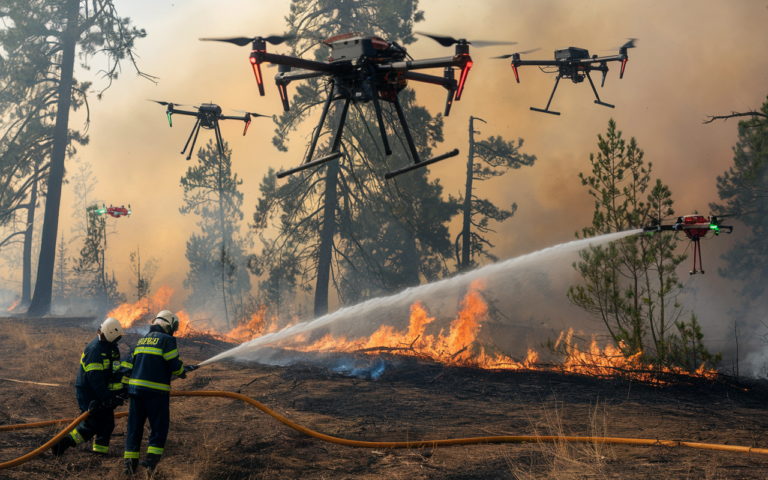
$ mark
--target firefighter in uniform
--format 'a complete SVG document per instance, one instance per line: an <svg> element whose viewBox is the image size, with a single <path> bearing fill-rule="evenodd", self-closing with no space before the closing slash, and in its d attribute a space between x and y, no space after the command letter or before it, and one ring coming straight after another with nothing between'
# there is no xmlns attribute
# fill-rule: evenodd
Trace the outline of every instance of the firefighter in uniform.
<svg viewBox="0 0 768 480"><path fill-rule="evenodd" d="M138 467L144 423L148 418L151 430L146 458L141 464L148 469L150 473L154 471L162 456L169 428L169 416L170 384L172 376L185 378L187 372L194 370L194 366L185 366L179 357L176 340L172 335L179 329L179 320L172 312L165 310L158 313L150 328L149 333L140 340L132 355L132 370L128 385L130 402L124 459L124 472L128 477L136 472Z"/></svg>
<svg viewBox="0 0 768 480"><path fill-rule="evenodd" d="M60 455L70 447L78 445L94 438L91 451L102 454L107 454L111 435L114 429L114 409L124 404L122 397L128 396L121 380L124 372L121 368L120 355L117 343L123 335L123 330L118 320L110 317L103 322L95 339L87 345L82 355L75 384L77 401L81 412L89 411L90 415L67 436L53 447L52 451L56 456Z"/></svg>

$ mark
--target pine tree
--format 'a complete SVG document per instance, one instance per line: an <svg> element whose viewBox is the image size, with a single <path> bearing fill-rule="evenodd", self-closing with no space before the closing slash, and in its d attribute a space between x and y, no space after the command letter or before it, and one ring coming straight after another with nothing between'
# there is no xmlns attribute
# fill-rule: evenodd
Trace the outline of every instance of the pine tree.
<svg viewBox="0 0 768 480"><path fill-rule="evenodd" d="M57 255L57 263L55 271L54 280L53 298L55 299L62 300L68 297L70 293L69 276L67 256L67 248L64 234L62 234L59 244Z"/></svg>
<svg viewBox="0 0 768 480"><path fill-rule="evenodd" d="M181 182L184 189L184 206L179 209L182 214L194 214L200 216L197 225L202 229L200 234L193 233L187 243L186 257L190 263L190 270L184 282L184 287L192 290L186 304L191 310L204 310L214 313L222 312L228 328L238 324L237 306L243 304L243 295L247 295L251 288L250 279L246 264L246 250L249 243L239 235L240 228L239 223L243 219L242 206L243 196L238 187L243 183L231 169L232 152L225 142L222 146L222 154L213 141L209 141L197 154L197 164L189 167ZM230 322L230 313L236 319Z"/></svg>
<svg viewBox="0 0 768 480"><path fill-rule="evenodd" d="M475 256L487 258L495 262L497 258L486 249L494 247L484 235L493 231L489 226L489 221L503 222L514 215L518 205L513 203L510 210L501 209L486 199L477 198L474 194L474 181L483 181L503 175L510 169L518 169L524 166L532 166L536 160L536 156L519 153L519 149L523 146L523 140L519 138L517 147L513 141L507 141L500 137L491 136L488 140L475 141L474 135L481 132L475 130L474 120L488 123L481 119L470 116L469 123L469 149L464 198L455 201L463 204L463 216L462 229L455 241L455 257L459 271L469 269L475 265ZM475 163L476 156L480 161Z"/></svg>

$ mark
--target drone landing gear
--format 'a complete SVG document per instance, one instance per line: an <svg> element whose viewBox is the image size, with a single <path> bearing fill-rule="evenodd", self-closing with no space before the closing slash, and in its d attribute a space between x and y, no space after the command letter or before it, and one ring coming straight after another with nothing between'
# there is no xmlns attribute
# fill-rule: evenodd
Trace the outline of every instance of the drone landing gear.
<svg viewBox="0 0 768 480"><path fill-rule="evenodd" d="M615 108L615 106L601 101L591 78L588 71L586 71L586 75L589 81L593 91L596 97L595 103L601 105L606 106L611 108ZM605 76L605 71L603 74L603 82L604 84Z"/></svg>
<svg viewBox="0 0 768 480"><path fill-rule="evenodd" d="M396 94L389 100L394 104L398 117L403 129L414 163L410 165L395 171L385 173L385 179L391 179L399 175L437 162L458 155L459 150L457 149L442 155L423 161L419 159L418 153L409 128L402 108ZM382 131L384 130L383 124L380 123Z"/></svg>
<svg viewBox="0 0 768 480"><path fill-rule="evenodd" d="M560 75L558 74L555 85L551 94L549 100L545 109L539 109L534 107L530 107L531 110L555 115L560 115L560 112L550 111L549 108L550 105L560 80Z"/></svg>
<svg viewBox="0 0 768 480"><path fill-rule="evenodd" d="M339 151L341 144L341 140L344 127L351 100L346 98L335 130L331 145L331 153L313 161L309 161L299 166L276 174L277 178L283 178L303 170L319 166L343 156L344 154ZM332 85L322 111L319 125L316 129L306 158L310 160L313 155L324 123L331 103L334 96L334 86Z"/></svg>
<svg viewBox="0 0 768 480"><path fill-rule="evenodd" d="M390 179L403 173L432 164L445 159L458 155L458 149L422 162L420 159L403 111L396 94L392 95L380 96L374 85L372 85L372 99L385 151L387 156L392 154L385 127L380 100L385 99L394 104L397 115L403 129L410 152L413 158L414 163L401 169L385 173L385 179ZM340 151L342 135L351 99L345 96L340 117L336 126L331 145L331 153L315 160L311 160L314 154L321 131L326 119L330 105L334 98L335 86L332 84L322 111L319 123L313 135L306 159L310 160L297 167L278 173L276 178L283 178L294 173L310 168L315 167L339 158L345 155Z"/></svg>
<svg viewBox="0 0 768 480"><path fill-rule="evenodd" d="M701 258L701 251L700 242L698 237L692 238L693 248L693 270L689 272L691 276L692 275L698 273L704 274L703 265ZM698 255L699 271L696 270L696 266L697 255Z"/></svg>
<svg viewBox="0 0 768 480"><path fill-rule="evenodd" d="M198 118L182 151L181 154L184 154L191 139L192 143L189 152L186 157L186 160L189 161L193 153L195 144L200 130L202 127L202 123L200 118ZM220 129L218 119L214 118L212 121L213 125L211 128L214 130L219 154L223 156L223 138Z"/></svg>

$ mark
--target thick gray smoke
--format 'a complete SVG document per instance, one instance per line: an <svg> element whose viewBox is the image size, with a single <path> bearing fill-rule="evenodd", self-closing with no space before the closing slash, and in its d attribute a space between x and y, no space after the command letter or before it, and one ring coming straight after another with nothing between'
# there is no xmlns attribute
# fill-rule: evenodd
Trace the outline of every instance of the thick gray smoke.
<svg viewBox="0 0 768 480"><path fill-rule="evenodd" d="M435 333L456 317L462 299L473 282L480 281L482 294L489 307L489 319L481 325L480 339L493 344L508 355L524 356L528 347L536 348L548 338L556 338L560 331L570 328L587 333L602 332L601 325L581 310L571 305L565 295L569 286L581 280L570 265L579 260L578 252L591 244L596 245L613 241L642 231L634 230L574 241L483 267L473 271L433 283L407 289L395 295L373 299L250 341L205 361L203 365L226 359L259 360L264 358L263 348L276 346L302 335L303 341L312 342L330 333L336 338L354 339L368 336L383 325L389 325L402 332L409 326L411 304L422 302L429 314L437 319L429 326L427 333Z"/></svg>

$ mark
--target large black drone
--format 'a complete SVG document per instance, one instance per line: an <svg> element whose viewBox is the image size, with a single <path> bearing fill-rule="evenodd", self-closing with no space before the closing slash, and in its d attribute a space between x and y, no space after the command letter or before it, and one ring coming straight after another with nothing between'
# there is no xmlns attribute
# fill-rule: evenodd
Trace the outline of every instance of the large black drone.
<svg viewBox="0 0 768 480"><path fill-rule="evenodd" d="M590 56L588 50L575 47L570 47L563 49L555 50L555 60L521 60L519 56L538 50L537 49L501 56L495 58L513 58L511 63L517 83L520 83L517 67L533 65L541 67L556 67L558 72L555 84L546 107L542 109L531 107L531 110L560 116L560 112L550 111L549 107L561 78L569 78L575 83L582 83L585 78L589 81L596 98L595 103L612 108L616 106L601 101L590 75L589 71L598 71L602 72L601 88L604 84L608 70L607 63L613 61L621 61L620 79L622 79L628 59L627 50L635 47L634 42L638 39L628 39L630 40L619 48L619 54L605 57Z"/></svg>
<svg viewBox="0 0 768 480"><path fill-rule="evenodd" d="M292 81L318 77L329 77L330 89L321 114L320 123L314 133L306 159L302 165L278 174L279 178L320 165L343 156L340 147L343 129L350 103L373 103L386 155L392 154L387 136L380 101L386 101L394 106L405 136L413 161L411 165L384 175L389 179L406 172L458 155L458 149L428 160L420 160L401 105L398 100L398 93L406 87L408 80L440 85L449 90L444 114L448 117L453 100L460 100L469 71L473 64L469 52L469 45L484 46L499 44L515 44L515 42L495 42L473 41L424 34L446 47L456 45L454 56L420 60L413 60L405 49L396 43L358 33L350 33L326 39L323 43L331 48L332 52L328 62L321 62L266 52L266 44L278 45L291 38L286 36L217 38L204 38L200 40L226 42L241 46L252 45L250 60L258 86L260 95L264 95L263 79L260 65L265 62L279 65L279 71L275 78L285 111L289 110L287 86ZM331 103L336 100L345 101L332 137L330 154L314 160L312 158ZM444 68L443 76L428 75L411 71L431 68ZM454 66L461 70L458 82L455 78Z"/></svg>
<svg viewBox="0 0 768 480"><path fill-rule="evenodd" d="M265 117L265 115L237 110L244 115L240 116L229 116L223 115L221 107L212 103L202 104L199 106L192 106L198 110L196 112L190 111L180 110L174 107L181 105L163 101L149 100L168 107L166 111L169 124L172 128L172 115L176 114L194 116L197 118L196 122L181 154L184 154L191 140L192 144L186 159L190 161L200 128L210 129L214 131L216 138L219 154L223 156L223 141L219 125L219 121L226 120L242 120L245 124L243 135L246 134L252 118L257 117Z"/></svg>

